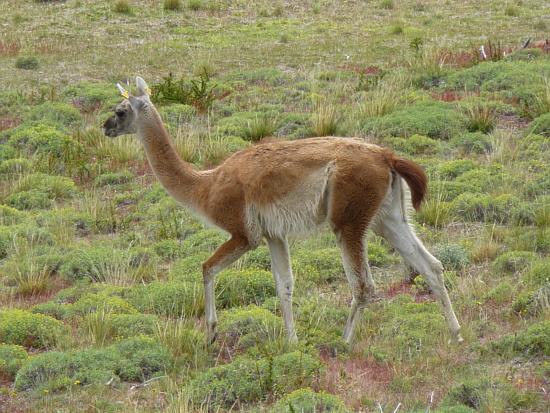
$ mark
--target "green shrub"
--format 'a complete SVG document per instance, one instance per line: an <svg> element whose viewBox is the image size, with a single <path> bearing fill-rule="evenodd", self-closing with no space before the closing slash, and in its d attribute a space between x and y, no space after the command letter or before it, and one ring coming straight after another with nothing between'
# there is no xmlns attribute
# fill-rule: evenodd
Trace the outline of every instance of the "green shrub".
<svg viewBox="0 0 550 413"><path fill-rule="evenodd" d="M142 335L154 335L157 326L158 320L156 316L147 314L112 314L109 321L113 329L114 334L116 337L127 338Z"/></svg>
<svg viewBox="0 0 550 413"><path fill-rule="evenodd" d="M13 380L17 372L28 357L26 350L22 346L10 344L0 344L0 377L6 378L10 380Z"/></svg>
<svg viewBox="0 0 550 413"><path fill-rule="evenodd" d="M31 70L35 70L39 68L39 63L37 58L33 56L20 56L22 57L18 57L15 63L15 67L19 69Z"/></svg>
<svg viewBox="0 0 550 413"><path fill-rule="evenodd" d="M483 297L485 301L490 301L497 304L503 304L511 300L514 294L515 290L513 286L508 282L505 281L500 283L486 293L485 293Z"/></svg>
<svg viewBox="0 0 550 413"><path fill-rule="evenodd" d="M517 295L516 299L512 302L512 311L516 314L523 317L528 316L535 316L543 313L550 308L550 283L546 283L536 291L525 291Z"/></svg>
<svg viewBox="0 0 550 413"><path fill-rule="evenodd" d="M160 315L177 317L184 316L195 316L203 312L204 304L203 283L183 282L153 282L146 285L139 285L133 288L128 294L127 299L132 304L141 312L148 312Z"/></svg>
<svg viewBox="0 0 550 413"><path fill-rule="evenodd" d="M326 248L322 249L299 250L292 256L292 266L296 274L296 278L300 283L303 279L313 283L325 282L330 283L335 281L344 279L345 275L342 263L341 255L339 249L335 248Z"/></svg>
<svg viewBox="0 0 550 413"><path fill-rule="evenodd" d="M118 342L111 346L112 350L120 355L124 361L116 370L116 374L124 381L144 381L152 377L158 373L166 371L170 365L171 358L167 349L148 337L134 337Z"/></svg>
<svg viewBox="0 0 550 413"><path fill-rule="evenodd" d="M446 80L447 88L460 91L479 91L483 94L489 94L493 99L497 96L503 99L517 102L519 109L529 116L538 116L540 112L540 91L545 89L544 74L549 72L550 66L547 60L519 61L502 60L498 62L483 62L470 68L451 73Z"/></svg>
<svg viewBox="0 0 550 413"><path fill-rule="evenodd" d="M25 311L16 309L0 311L0 342L8 344L15 344L27 347L40 348L50 348L54 346L64 338L67 332L66 327L59 321L51 317L40 314L35 314Z"/></svg>
<svg viewBox="0 0 550 413"><path fill-rule="evenodd" d="M545 113L533 120L529 128L529 134L537 134L549 138L550 136L550 113Z"/></svg>
<svg viewBox="0 0 550 413"><path fill-rule="evenodd" d="M466 120L464 116L453 109L451 105L440 102L422 102L393 112L378 118L373 118L365 120L362 124L362 130L366 133L370 133L380 137L389 136L397 136L408 137L417 134L426 136L430 138L447 140L458 134L466 125Z"/></svg>
<svg viewBox="0 0 550 413"><path fill-rule="evenodd" d="M8 143L23 152L30 157L35 154L52 156L52 157L64 159L66 154L80 147L80 144L55 127L47 124L35 124L31 125L22 125L15 129L10 135Z"/></svg>
<svg viewBox="0 0 550 413"><path fill-rule="evenodd" d="M136 248L120 250L105 246L91 246L87 248L75 249L69 253L60 268L59 273L65 278L70 280L87 279L98 282L107 282L116 285L128 285L138 281L146 275L144 272L150 260L154 260L150 253Z"/></svg>
<svg viewBox="0 0 550 413"><path fill-rule="evenodd" d="M61 353L53 351L40 354L30 359L18 372L15 381L15 389L20 390L34 390L38 389L59 390L76 385L103 384L112 379L128 381L143 381L167 370L171 361L169 354L166 349L147 337L137 337L122 341L102 349L91 349Z"/></svg>
<svg viewBox="0 0 550 413"><path fill-rule="evenodd" d="M244 257L245 266L249 267L262 269L271 271L271 259L268 247L261 246L247 253Z"/></svg>
<svg viewBox="0 0 550 413"><path fill-rule="evenodd" d="M326 412L336 412L343 413L348 411L342 401L336 396L322 391L320 392L315 392L309 388L294 390L276 403L276 404L270 412L275 413L286 413L301 412L305 413Z"/></svg>
<svg viewBox="0 0 550 413"><path fill-rule="evenodd" d="M13 225L9 226L0 226L0 258L6 258L9 252L14 250L16 245L20 242L25 242L27 246L45 245L49 245L53 244L53 238L51 233L44 229L35 226L19 225Z"/></svg>
<svg viewBox="0 0 550 413"><path fill-rule="evenodd" d="M100 187L109 185L113 185L124 184L130 182L133 178L133 174L127 170L119 172L106 173L98 176L95 180L95 185Z"/></svg>
<svg viewBox="0 0 550 413"><path fill-rule="evenodd" d="M483 402L490 384L487 380L483 379L479 380L466 381L457 386L453 387L449 392L445 398L445 402L450 404L458 403L477 410L482 407Z"/></svg>
<svg viewBox="0 0 550 413"><path fill-rule="evenodd" d="M550 258L546 258L536 262L535 261L529 271L525 274L524 278L528 285L532 286L537 288L542 286L550 281Z"/></svg>
<svg viewBox="0 0 550 413"><path fill-rule="evenodd" d="M469 171L473 170L477 168L476 164L470 160L464 160L460 159L458 160L454 160L443 162L438 165L438 171L443 179L453 179Z"/></svg>
<svg viewBox="0 0 550 413"><path fill-rule="evenodd" d="M267 359L252 360L242 357L237 358L230 363L209 369L201 373L190 381L186 388L186 393L190 395L191 401L198 405L205 405L211 408L218 407L230 407L238 403L246 403L259 401L266 398L270 393L279 394L287 393L299 388L311 385L318 376L321 369L321 364L319 360L307 354L299 352L293 352Z"/></svg>
<svg viewBox="0 0 550 413"><path fill-rule="evenodd" d="M0 174L22 174L32 169L32 165L31 161L25 158L15 158L13 159L6 160L0 163Z"/></svg>
<svg viewBox="0 0 550 413"><path fill-rule="evenodd" d="M10 159L17 158L18 154L17 150L12 146L7 144L0 144L0 161L4 161Z"/></svg>
<svg viewBox="0 0 550 413"><path fill-rule="evenodd" d="M48 194L42 191L33 189L33 190L17 192L9 196L4 201L9 205L19 210L43 209L47 209L52 207L53 201L48 195Z"/></svg>
<svg viewBox="0 0 550 413"><path fill-rule="evenodd" d="M257 116L248 121L244 127L243 134L243 138L252 142L257 142L262 140L263 138L271 136L274 134L277 128L277 120L272 118L265 114Z"/></svg>
<svg viewBox="0 0 550 413"><path fill-rule="evenodd" d="M26 213L20 211L14 208L4 205L0 205L0 226L8 226L17 224L21 224L26 218ZM3 258L2 254L0 254L0 258ZM2 232L0 228L0 235ZM0 238L2 238L1 234Z"/></svg>
<svg viewBox="0 0 550 413"><path fill-rule="evenodd" d="M193 234L186 238L183 242L186 254L190 255L207 251L212 252L215 250L223 243L227 240L225 235L218 230L212 229L206 229L197 232Z"/></svg>
<svg viewBox="0 0 550 413"><path fill-rule="evenodd" d="M160 113L164 121L170 126L175 128L184 123L189 122L196 116L197 112L194 106L183 104L177 104L171 104L167 106L161 107Z"/></svg>
<svg viewBox="0 0 550 413"><path fill-rule="evenodd" d="M71 99L73 105L85 112L90 112L99 108L104 107L110 109L120 102L120 95L112 83L99 83L81 82L76 84L72 84L66 87L63 91L63 95Z"/></svg>
<svg viewBox="0 0 550 413"><path fill-rule="evenodd" d="M154 244L153 247L154 252L160 257L166 259L171 260L179 258L183 255L183 247L180 241L172 239L167 239L165 240L161 240ZM200 270L200 264L199 267Z"/></svg>
<svg viewBox="0 0 550 413"><path fill-rule="evenodd" d="M384 323L381 325L380 336L385 340L390 340L392 347L396 349L391 353L396 359L400 359L404 357L414 357L428 354L433 351L434 346L440 338L444 336L446 332L446 324L437 303L414 303L412 296L402 296L387 306L382 314Z"/></svg>
<svg viewBox="0 0 550 413"><path fill-rule="evenodd" d="M498 273L502 273L513 274L522 271L530 266L532 262L536 259L536 255L532 252L528 251L512 251L501 254L494 262L493 265L493 270Z"/></svg>
<svg viewBox="0 0 550 413"><path fill-rule="evenodd" d="M34 123L52 122L54 125L59 124L68 127L74 126L82 121L82 117L79 111L73 106L60 102L46 102L36 106L34 106L25 118L25 122Z"/></svg>
<svg viewBox="0 0 550 413"><path fill-rule="evenodd" d="M457 216L469 221L480 221L506 223L510 218L512 208L520 201L512 195L502 195L494 197L488 195L467 193L463 193L453 200L453 211Z"/></svg>
<svg viewBox="0 0 550 413"><path fill-rule="evenodd" d="M492 349L502 356L509 357L519 356L530 357L546 357L550 356L550 320L540 322L531 325L526 329L521 331L513 335L506 336L495 342L491 346Z"/></svg>
<svg viewBox="0 0 550 413"><path fill-rule="evenodd" d="M176 11L181 9L182 7L182 5L181 0L164 0L164 2L163 6L164 10L169 10Z"/></svg>
<svg viewBox="0 0 550 413"><path fill-rule="evenodd" d="M267 341L273 341L281 337L283 333L282 323L280 318L274 315L269 311L253 305L243 308L236 308L225 311L220 314L220 319L218 331L222 339L241 348L245 349Z"/></svg>
<svg viewBox="0 0 550 413"><path fill-rule="evenodd" d="M116 0L113 7L113 10L118 13L131 14L132 12L132 8L128 0Z"/></svg>
<svg viewBox="0 0 550 413"><path fill-rule="evenodd" d="M436 255L443 265L447 270L457 270L457 271L465 269L469 265L470 261L469 253L465 248L460 245L456 244L448 244L439 246L436 250Z"/></svg>
<svg viewBox="0 0 550 413"><path fill-rule="evenodd" d="M460 135L456 136L450 140L450 144L455 148L459 149L463 155L471 154L484 154L490 151L492 145L489 136L483 133L479 132L474 132L472 133L467 133Z"/></svg>
<svg viewBox="0 0 550 413"><path fill-rule="evenodd" d="M109 293L107 290L102 292L94 293L87 293L81 296L75 303L66 305L67 309L66 315L70 317L84 316L93 312L104 311L115 314L133 314L137 313L136 309L127 301L120 297Z"/></svg>
<svg viewBox="0 0 550 413"><path fill-rule="evenodd" d="M441 142L422 135L415 134L407 138L389 137L384 140L384 142L390 145L395 150L410 155L434 155L440 150Z"/></svg>
<svg viewBox="0 0 550 413"><path fill-rule="evenodd" d="M52 176L44 174L32 174L26 176L20 181L15 189L15 194L25 192L46 194L49 200L64 199L68 199L73 197L77 191L75 184L72 179L60 176Z"/></svg>
<svg viewBox="0 0 550 413"><path fill-rule="evenodd" d="M170 275L171 280L201 283L203 282L202 265L209 257L210 253L205 252L203 253L198 253L182 258L175 262L171 268ZM179 255L185 255L183 250L179 249Z"/></svg>
<svg viewBox="0 0 550 413"><path fill-rule="evenodd" d="M226 270L219 274L216 285L217 297L217 301L221 307L232 307L253 304L259 305L264 302L266 298L276 295L275 283L271 272L259 269L246 269L244 270Z"/></svg>

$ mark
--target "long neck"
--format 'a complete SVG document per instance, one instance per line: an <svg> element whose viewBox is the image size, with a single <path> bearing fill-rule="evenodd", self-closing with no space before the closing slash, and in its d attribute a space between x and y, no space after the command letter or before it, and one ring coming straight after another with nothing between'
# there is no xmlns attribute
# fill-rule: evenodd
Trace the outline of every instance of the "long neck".
<svg viewBox="0 0 550 413"><path fill-rule="evenodd" d="M180 158L166 130L158 113L154 109L147 118L147 121L139 125L137 132L144 146L147 158L154 173L163 186L175 199L181 203L196 209L201 209L201 205L198 205L199 195L207 186L204 181L206 177L198 172L189 164Z"/></svg>

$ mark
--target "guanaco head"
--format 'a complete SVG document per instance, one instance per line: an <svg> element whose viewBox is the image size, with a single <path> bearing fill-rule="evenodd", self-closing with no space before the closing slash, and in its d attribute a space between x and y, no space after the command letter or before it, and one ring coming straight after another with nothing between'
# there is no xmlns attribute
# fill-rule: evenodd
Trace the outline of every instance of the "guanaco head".
<svg viewBox="0 0 550 413"><path fill-rule="evenodd" d="M149 89L145 81L140 77L136 77L137 94L135 96L131 95L119 84L116 85L120 93L125 99L114 108L114 115L107 119L103 126L105 135L110 137L114 137L125 134L132 134L137 132L138 125L139 121L148 117L152 104L149 97Z"/></svg>

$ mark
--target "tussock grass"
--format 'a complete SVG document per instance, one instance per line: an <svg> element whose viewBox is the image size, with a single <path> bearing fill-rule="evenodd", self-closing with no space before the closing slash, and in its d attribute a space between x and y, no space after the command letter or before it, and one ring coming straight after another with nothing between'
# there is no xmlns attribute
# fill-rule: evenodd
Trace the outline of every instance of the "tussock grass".
<svg viewBox="0 0 550 413"><path fill-rule="evenodd" d="M328 99L319 96L314 98L314 107L311 119L313 132L314 132L315 136L333 136L336 132L340 117L338 110L335 104Z"/></svg>

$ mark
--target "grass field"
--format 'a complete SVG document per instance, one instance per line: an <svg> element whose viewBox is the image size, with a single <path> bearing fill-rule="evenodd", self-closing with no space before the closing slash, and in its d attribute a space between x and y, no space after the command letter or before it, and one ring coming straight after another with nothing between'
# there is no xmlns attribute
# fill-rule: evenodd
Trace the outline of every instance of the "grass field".
<svg viewBox="0 0 550 413"><path fill-rule="evenodd" d="M0 338L0 412L192 412L199 411L304 412L549 412L550 402L550 54L541 43L550 31L550 4L538 1L276 1L167 0L163 1L3 0L0 4ZM295 139L326 135L359 137L389 147L424 166L430 178L429 195L421 211L412 216L417 233L445 266L445 278L466 342L452 343L442 313L421 274L413 274L384 240L369 233L368 255L381 300L368 305L351 349L341 339L351 297L335 240L328 230L292 242L291 251L296 284L294 303L299 343L286 344L266 245L262 245L218 276L219 337L212 346L206 346L201 264L227 237L176 205L155 180L136 137L105 138L101 126L120 99L114 84L139 75L145 77L182 158L202 169L215 166L232 153L264 139ZM536 47L521 49L528 37ZM480 45L488 57L480 58Z"/></svg>

